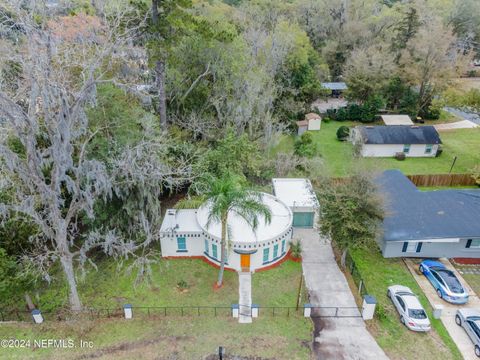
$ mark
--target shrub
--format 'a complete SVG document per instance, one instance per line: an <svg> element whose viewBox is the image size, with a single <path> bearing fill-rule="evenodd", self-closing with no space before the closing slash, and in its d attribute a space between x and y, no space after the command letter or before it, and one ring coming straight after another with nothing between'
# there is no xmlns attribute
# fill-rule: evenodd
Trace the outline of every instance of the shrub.
<svg viewBox="0 0 480 360"><path fill-rule="evenodd" d="M328 123L332 120L330 119L332 118L326 117L322 119L322 122L327 123Z"/></svg>
<svg viewBox="0 0 480 360"><path fill-rule="evenodd" d="M406 156L404 152L397 152L394 157L396 158L394 159L401 161L405 160Z"/></svg>
<svg viewBox="0 0 480 360"><path fill-rule="evenodd" d="M296 240L296 241L290 243L291 256L296 259L301 258L301 253L302 249L300 241Z"/></svg>
<svg viewBox="0 0 480 360"><path fill-rule="evenodd" d="M307 132L303 133L300 138L295 141L294 148L294 153L299 156L311 158L315 155L317 151L317 147L315 143L313 142L313 138L311 133L307 131Z"/></svg>
<svg viewBox="0 0 480 360"><path fill-rule="evenodd" d="M188 289L189 287L188 283L184 280L183 279L181 280L177 283L177 287L182 290Z"/></svg>
<svg viewBox="0 0 480 360"><path fill-rule="evenodd" d="M350 130L349 127L345 126L342 126L338 128L336 134L338 140L343 141L347 140L350 134Z"/></svg>

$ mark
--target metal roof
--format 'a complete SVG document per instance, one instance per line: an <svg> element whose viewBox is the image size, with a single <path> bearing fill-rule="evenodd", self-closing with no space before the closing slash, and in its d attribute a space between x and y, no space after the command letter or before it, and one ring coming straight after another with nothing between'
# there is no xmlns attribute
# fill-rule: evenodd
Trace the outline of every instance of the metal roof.
<svg viewBox="0 0 480 360"><path fill-rule="evenodd" d="M321 83L321 85L322 87L330 90L347 90L347 86L345 82L325 82Z"/></svg>
<svg viewBox="0 0 480 360"><path fill-rule="evenodd" d="M480 190L453 190L419 191L413 183L398 170L386 170L377 180L377 184L386 197L386 217L383 223L384 241L399 241L428 239L433 241L446 239L465 238L480 238Z"/></svg>
<svg viewBox="0 0 480 360"><path fill-rule="evenodd" d="M357 126L356 128L360 133L365 144L441 144L441 140L437 131L433 126L420 126L398 125L392 126Z"/></svg>
<svg viewBox="0 0 480 360"><path fill-rule="evenodd" d="M385 124L390 126L395 125L414 125L414 124L411 119L408 115L381 115L382 120Z"/></svg>

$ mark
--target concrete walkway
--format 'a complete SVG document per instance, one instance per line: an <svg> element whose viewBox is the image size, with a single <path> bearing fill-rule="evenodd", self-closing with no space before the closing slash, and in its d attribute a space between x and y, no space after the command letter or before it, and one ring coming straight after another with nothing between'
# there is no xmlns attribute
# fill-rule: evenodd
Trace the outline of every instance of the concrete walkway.
<svg viewBox="0 0 480 360"><path fill-rule="evenodd" d="M455 323L455 314L457 309L462 308L480 308L480 300L471 287L464 280L458 272L447 259L440 259L441 262L449 269L455 272L457 277L470 294L468 303L464 305L457 305L451 304L439 298L434 288L424 275L421 275L418 270L418 265L409 259L405 259L405 262L409 270L425 294L432 307L440 303L444 308L442 313L441 320L448 332L460 351L464 359L469 360L479 359L475 355L474 350L474 346L464 329Z"/></svg>
<svg viewBox="0 0 480 360"><path fill-rule="evenodd" d="M434 125L435 129L438 131L446 131L460 129L464 129L475 128L479 127L479 125L469 120L464 120L460 121L451 123L438 124Z"/></svg>
<svg viewBox="0 0 480 360"><path fill-rule="evenodd" d="M344 275L339 268L335 260L329 240L321 239L316 230L306 229L294 229L294 238L301 238L302 248L302 262L303 272L310 299L310 303L314 306L335 307L356 307L357 305ZM388 358L365 327L364 321L361 317L351 318L313 318L315 326L314 341L314 354L316 359L369 359L382 360Z"/></svg>
<svg viewBox="0 0 480 360"><path fill-rule="evenodd" d="M239 323L252 323L251 309L252 303L252 299L251 282L252 274L249 272L239 272Z"/></svg>

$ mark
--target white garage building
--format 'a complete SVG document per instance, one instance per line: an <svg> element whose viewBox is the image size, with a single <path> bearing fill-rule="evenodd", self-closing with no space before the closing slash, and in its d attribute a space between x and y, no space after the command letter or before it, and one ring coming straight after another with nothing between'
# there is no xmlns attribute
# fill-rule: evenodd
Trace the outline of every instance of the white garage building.
<svg viewBox="0 0 480 360"><path fill-rule="evenodd" d="M312 228L318 223L318 212L319 204L317 198L310 181L308 179L298 178L277 178L272 180L274 195L288 206L289 206L293 213L293 226L295 227Z"/></svg>
<svg viewBox="0 0 480 360"><path fill-rule="evenodd" d="M260 218L258 227L254 232L243 218L232 212L228 217L229 235L227 261L226 268L238 271L254 271L263 268L268 267L284 258L289 249L289 244L292 234L293 215L291 210L284 202L269 194L262 193L262 202L270 208L272 215L270 224L265 223L264 219ZM214 222L207 226L210 203L206 203L198 209L179 210L171 209L167 210L160 232L162 257L203 257L215 265L220 265L221 253L221 224Z"/></svg>

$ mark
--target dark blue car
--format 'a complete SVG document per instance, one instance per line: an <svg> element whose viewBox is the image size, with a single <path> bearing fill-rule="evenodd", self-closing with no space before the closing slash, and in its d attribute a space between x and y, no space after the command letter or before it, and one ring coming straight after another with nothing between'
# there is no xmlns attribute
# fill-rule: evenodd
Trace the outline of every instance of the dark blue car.
<svg viewBox="0 0 480 360"><path fill-rule="evenodd" d="M419 269L422 274L424 274L436 290L438 296L448 302L455 304L464 304L468 302L468 292L464 288L453 272L445 267L446 266L437 261L429 260L424 260L420 265Z"/></svg>

